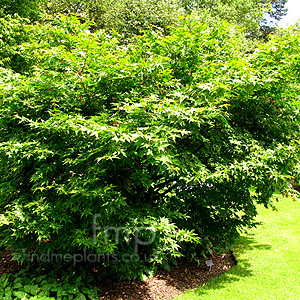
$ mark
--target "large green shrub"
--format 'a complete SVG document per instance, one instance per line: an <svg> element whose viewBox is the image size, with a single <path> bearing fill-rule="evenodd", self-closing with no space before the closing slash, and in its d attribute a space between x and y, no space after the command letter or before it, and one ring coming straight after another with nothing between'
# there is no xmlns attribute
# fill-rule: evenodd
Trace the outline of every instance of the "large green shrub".
<svg viewBox="0 0 300 300"><path fill-rule="evenodd" d="M299 135L298 111L294 105L298 103L299 35L291 34L290 39L276 39L249 57L245 56L236 39L235 30L225 23L216 29L185 19L167 37L150 30L127 46L119 46L117 39L101 31L94 33L88 31L89 24L82 24L74 17L57 17L43 25L36 25L29 30L35 34L34 41L21 47L32 63L30 75L20 75L6 69L1 70L0 117L0 225L3 245L21 253L25 247L33 253L83 254L104 254L102 262L121 278L143 278L144 273L151 274L159 265L167 269L173 259L184 254L193 257L229 247L242 228L255 225L256 203L273 206L270 200L274 190L284 190L298 158L296 139ZM108 228L118 230L121 238L117 242L113 231L107 232ZM98 234L95 240L95 228Z"/></svg>

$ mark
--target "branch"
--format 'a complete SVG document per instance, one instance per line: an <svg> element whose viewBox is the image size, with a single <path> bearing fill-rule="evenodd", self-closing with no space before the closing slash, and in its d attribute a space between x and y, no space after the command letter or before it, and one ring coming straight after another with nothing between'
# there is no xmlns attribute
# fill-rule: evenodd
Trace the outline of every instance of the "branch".
<svg viewBox="0 0 300 300"><path fill-rule="evenodd" d="M162 199L166 194L172 190L177 186L177 181L176 183L170 186L166 191L159 195Z"/></svg>
<svg viewBox="0 0 300 300"><path fill-rule="evenodd" d="M175 179L173 178L168 180L167 180L155 186L155 192L156 192L166 185L175 181Z"/></svg>
<svg viewBox="0 0 300 300"><path fill-rule="evenodd" d="M116 173L114 169L112 169L113 178L122 192L123 192L123 194L132 200L133 200L133 196L125 187L124 183L120 181L117 174Z"/></svg>

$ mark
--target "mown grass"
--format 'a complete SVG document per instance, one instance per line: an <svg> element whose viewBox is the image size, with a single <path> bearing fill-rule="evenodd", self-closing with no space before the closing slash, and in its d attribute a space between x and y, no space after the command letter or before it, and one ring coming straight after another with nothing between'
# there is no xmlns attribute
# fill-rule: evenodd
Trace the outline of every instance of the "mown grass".
<svg viewBox="0 0 300 300"><path fill-rule="evenodd" d="M282 198L282 200L276 204L278 211L267 210L263 207L259 207L259 215L257 219L262 222L262 224L241 237L234 247L234 252L238 261L238 265L234 267L228 272L202 286L194 291L190 291L179 297L175 300L195 299L212 300L220 300L224 299L236 300L253 300L257 299L262 300L281 299L300 300L300 201L295 201L291 198Z"/></svg>

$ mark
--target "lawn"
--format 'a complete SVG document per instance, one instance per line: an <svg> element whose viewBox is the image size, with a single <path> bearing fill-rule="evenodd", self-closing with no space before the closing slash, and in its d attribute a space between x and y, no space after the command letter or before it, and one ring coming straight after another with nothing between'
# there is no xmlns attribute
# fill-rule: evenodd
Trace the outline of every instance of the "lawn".
<svg viewBox="0 0 300 300"><path fill-rule="evenodd" d="M263 207L259 207L259 215L257 220L262 222L262 224L247 234L243 234L234 247L234 252L238 261L238 265L234 267L228 272L202 286L194 291L190 291L179 297L175 300L193 299L214 300L230 299L247 300L261 299L259 300L281 299L300 300L300 202L291 198L283 198L280 202L276 204L278 211L267 210Z"/></svg>

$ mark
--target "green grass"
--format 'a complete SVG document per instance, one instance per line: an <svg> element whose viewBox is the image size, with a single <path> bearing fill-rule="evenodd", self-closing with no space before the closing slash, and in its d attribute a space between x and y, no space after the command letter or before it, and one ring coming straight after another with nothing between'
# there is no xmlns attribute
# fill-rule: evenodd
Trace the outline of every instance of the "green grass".
<svg viewBox="0 0 300 300"><path fill-rule="evenodd" d="M259 207L259 215L257 219L263 223L248 234L244 234L235 245L234 252L238 261L238 265L234 267L228 272L202 286L194 291L190 291L179 297L175 300L193 299L214 300L232 300L236 299L241 300L262 300L281 299L300 300L300 201L294 201L290 198L283 198L280 202L276 204L278 211L274 211Z"/></svg>

